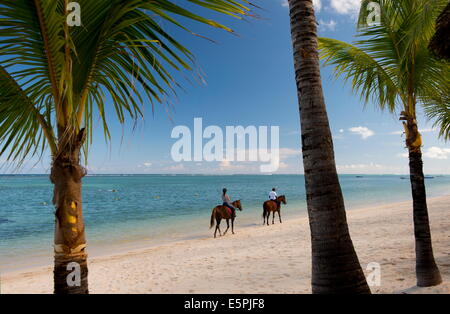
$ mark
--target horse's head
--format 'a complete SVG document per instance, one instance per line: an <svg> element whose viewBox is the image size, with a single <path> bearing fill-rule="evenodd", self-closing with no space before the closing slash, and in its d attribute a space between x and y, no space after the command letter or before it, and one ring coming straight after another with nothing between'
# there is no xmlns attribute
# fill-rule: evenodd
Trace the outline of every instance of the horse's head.
<svg viewBox="0 0 450 314"><path fill-rule="evenodd" d="M233 202L232 205L236 208L238 208L241 212L242 210L241 201L239 200L237 200Z"/></svg>
<svg viewBox="0 0 450 314"><path fill-rule="evenodd" d="M282 196L278 196L277 200L280 202L284 203L282 204L287 204L285 195L280 195Z"/></svg>

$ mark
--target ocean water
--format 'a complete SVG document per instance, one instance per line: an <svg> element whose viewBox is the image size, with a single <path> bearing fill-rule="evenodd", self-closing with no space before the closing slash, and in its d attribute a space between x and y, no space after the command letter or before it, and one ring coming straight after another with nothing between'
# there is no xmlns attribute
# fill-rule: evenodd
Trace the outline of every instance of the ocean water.
<svg viewBox="0 0 450 314"><path fill-rule="evenodd" d="M278 193L286 195L288 205L282 205L282 218L288 219L306 214L304 179L302 175L275 175L269 176L251 175L210 176L204 175L100 175L86 177L83 181L84 215L88 245L88 253L92 256L112 253L119 250L140 248L193 238L211 237L214 230L209 230L209 220L212 208L220 203L221 189L226 186L233 200L241 199L243 211L239 212L235 225L235 231L242 227L262 224L262 204L271 188L277 187ZM0 271L6 271L49 264L52 262L52 248L54 224L54 208L52 204L52 187L46 175L25 175L21 176L0 176ZM409 177L390 175L341 175L340 180L346 204L348 210L411 199ZM450 176L435 176L431 179L426 179L428 197L448 194L450 190Z"/></svg>

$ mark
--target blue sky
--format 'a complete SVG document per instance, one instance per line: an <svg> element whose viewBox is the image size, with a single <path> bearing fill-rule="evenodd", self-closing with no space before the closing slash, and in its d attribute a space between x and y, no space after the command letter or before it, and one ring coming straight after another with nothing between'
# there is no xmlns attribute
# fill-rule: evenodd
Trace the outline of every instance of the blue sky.
<svg viewBox="0 0 450 314"><path fill-rule="evenodd" d="M157 106L153 115L150 108L145 111L145 121L140 122L133 132L131 123L122 126L112 121L112 143L106 144L99 126L89 153L88 169L90 174L113 173L204 173L212 174L259 173L259 164L254 162L173 162L170 153L171 147L176 140L170 137L173 127L180 125L193 126L194 117L203 117L203 125L217 125L223 128L227 125L272 125L280 127L281 166L278 173L303 173L300 149L299 116L293 66L288 9L284 0L255 0L264 10L254 10L261 18L242 21L221 17L219 19L235 30L238 36L231 35L223 31L208 28L203 25L192 24L193 30L217 41L214 43L179 31L168 25L166 29L178 33L183 43L195 54L198 70L204 73L205 83L195 80L190 72L186 74L192 81L181 81L185 91L180 91L169 116L166 106ZM357 95L352 94L350 87L341 81L332 78L332 67L322 68L322 77L327 107L334 139L337 166L340 173L397 174L408 173L408 162L401 132L402 126L397 116L379 110L370 104L364 108ZM355 14L358 10L359 0L322 0L315 3L320 35L351 42L355 32ZM419 115L419 126L423 131L425 173L450 174L450 144L437 139L438 133L432 129L432 123ZM50 165L48 155L41 161L30 160L22 169L20 173L48 173Z"/></svg>

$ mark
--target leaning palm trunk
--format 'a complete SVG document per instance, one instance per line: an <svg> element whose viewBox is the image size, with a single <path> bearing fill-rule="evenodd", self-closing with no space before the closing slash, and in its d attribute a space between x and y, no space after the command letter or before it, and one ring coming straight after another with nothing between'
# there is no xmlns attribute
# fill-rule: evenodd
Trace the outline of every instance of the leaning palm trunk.
<svg viewBox="0 0 450 314"><path fill-rule="evenodd" d="M344 202L336 169L332 138L323 95L317 46L317 29L312 0L289 0L292 36L294 55L296 80L299 100L303 157L308 212L311 232L312 250L312 293L371 293L352 243L347 224Z"/></svg>
<svg viewBox="0 0 450 314"><path fill-rule="evenodd" d="M440 284L442 281L440 273L434 259L428 213L423 168L422 155L420 147L422 142L415 118L410 118L403 112L402 120L408 120L404 123L406 136L406 142L409 152L409 161L411 188L413 201L413 212L416 258L416 271L417 285L421 287L426 287Z"/></svg>
<svg viewBox="0 0 450 314"><path fill-rule="evenodd" d="M84 294L88 293L88 284L87 277L88 273L87 264L87 255L85 251L86 244L82 211L82 195L81 191L82 185L81 180L85 175L85 170L80 164L80 150L84 140L84 129L68 140L61 139L62 144L58 155L54 157L51 172L50 178L54 186L54 197L53 201L56 210L55 215L55 232L54 247L55 251L54 262L54 293L59 294Z"/></svg>

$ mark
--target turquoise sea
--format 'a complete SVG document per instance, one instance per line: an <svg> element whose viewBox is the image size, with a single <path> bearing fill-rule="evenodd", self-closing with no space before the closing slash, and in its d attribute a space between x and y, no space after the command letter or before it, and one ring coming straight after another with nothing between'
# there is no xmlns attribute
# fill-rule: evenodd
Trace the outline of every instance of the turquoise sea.
<svg viewBox="0 0 450 314"><path fill-rule="evenodd" d="M222 187L227 187L232 199L241 199L244 211L238 213L236 224L236 231L243 227L262 224L262 203L272 187L277 187L279 194L286 194L288 204L282 207L282 216L286 219L306 214L306 208L303 175L238 175L218 176L196 175L100 175L86 177L83 182L84 212L88 244L88 253L92 256L112 253L124 249L133 249L193 238L212 237L212 230L209 230L209 220L212 208L220 203L220 195ZM47 175L2 175L0 179L0 257L1 271L52 264L52 248L54 221L52 200L52 188ZM340 179L346 203L347 209L366 207L399 201L411 200L408 176L382 175L341 175ZM450 190L450 175L427 179L427 193L429 197L448 194Z"/></svg>

